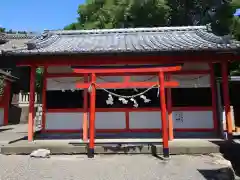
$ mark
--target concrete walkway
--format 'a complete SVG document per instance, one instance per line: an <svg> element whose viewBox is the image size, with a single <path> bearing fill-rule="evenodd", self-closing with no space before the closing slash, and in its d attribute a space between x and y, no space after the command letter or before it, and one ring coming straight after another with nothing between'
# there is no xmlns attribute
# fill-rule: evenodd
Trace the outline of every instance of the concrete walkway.
<svg viewBox="0 0 240 180"><path fill-rule="evenodd" d="M0 127L0 146L6 145L17 141L22 139L26 138L27 134L27 124L18 124L16 125L12 125L4 126Z"/></svg>
<svg viewBox="0 0 240 180"><path fill-rule="evenodd" d="M37 149L42 148L49 149L54 154L86 154L86 143L79 139L67 139L63 140L57 139L52 139L36 140L33 142L27 142L27 124L19 124L17 125L12 125L0 127L0 145L2 154L28 154ZM106 137L109 139L100 138L96 140L96 144L95 153L125 153L142 154L151 153L162 154L162 143L161 138L114 138ZM170 150L171 154L203 154L216 153L220 152L220 148L225 142L220 139L189 139L185 138L183 139L176 139L170 142L169 141Z"/></svg>
<svg viewBox="0 0 240 180"><path fill-rule="evenodd" d="M52 154L87 154L87 144L79 140L70 140L36 140L33 142L29 142L26 140L21 140L1 147L1 154L30 154L34 150L43 148L50 150ZM162 145L161 140L151 139L145 139L143 140L139 139L133 140L135 139L97 139L96 141L95 152L98 154L162 154ZM224 144L224 141L219 139L211 139L207 140L197 139L177 139L169 143L170 149L170 154L202 154L219 153L221 144Z"/></svg>

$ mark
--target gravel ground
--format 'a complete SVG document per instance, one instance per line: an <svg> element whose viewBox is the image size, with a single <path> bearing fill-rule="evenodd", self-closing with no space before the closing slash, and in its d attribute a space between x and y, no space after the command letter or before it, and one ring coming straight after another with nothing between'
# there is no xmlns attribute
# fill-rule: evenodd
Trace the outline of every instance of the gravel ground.
<svg viewBox="0 0 240 180"><path fill-rule="evenodd" d="M48 159L41 159L31 158L28 156L8 156L0 155L0 179L3 180L75 180L155 180L159 179L164 180L204 180L208 179L214 180L215 178L214 170L227 166L227 163L218 156L184 156L186 155L178 156L172 156L169 161L164 161L158 158L148 155L101 155L97 156L93 159L89 159L85 156L52 156ZM211 177L206 178L203 174L207 173Z"/></svg>

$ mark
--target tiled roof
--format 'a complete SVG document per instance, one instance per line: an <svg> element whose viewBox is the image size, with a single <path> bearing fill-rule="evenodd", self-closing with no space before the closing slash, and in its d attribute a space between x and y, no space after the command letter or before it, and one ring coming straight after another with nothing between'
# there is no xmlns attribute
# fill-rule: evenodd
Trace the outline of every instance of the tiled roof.
<svg viewBox="0 0 240 180"><path fill-rule="evenodd" d="M0 53L1 55L1 51L10 51L14 49L24 48L28 48L27 47L26 43L31 39L35 37L37 35L31 34L12 34L0 33Z"/></svg>
<svg viewBox="0 0 240 180"><path fill-rule="evenodd" d="M43 33L41 37L34 39L27 43L27 47L5 52L10 55L39 54L102 54L111 53L138 52L142 53L157 52L167 52L180 51L184 52L189 51L225 51L240 50L240 42L232 40L229 36L220 37L215 35L205 26L191 26L187 27L170 27L148 28L115 29L93 30L83 30L61 31L50 31Z"/></svg>

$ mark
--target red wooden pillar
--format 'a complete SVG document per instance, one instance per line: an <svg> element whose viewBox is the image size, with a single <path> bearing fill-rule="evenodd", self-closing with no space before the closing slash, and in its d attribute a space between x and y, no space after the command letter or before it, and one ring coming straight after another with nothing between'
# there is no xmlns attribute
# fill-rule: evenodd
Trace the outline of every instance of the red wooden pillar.
<svg viewBox="0 0 240 180"><path fill-rule="evenodd" d="M91 87L90 104L90 134L89 132L90 137L88 151L88 156L89 158L93 158L94 156L95 136L95 114L96 106L95 108L96 98L96 86L95 84L96 80L96 76L93 72L91 75Z"/></svg>
<svg viewBox="0 0 240 180"><path fill-rule="evenodd" d="M164 79L164 73L162 72L160 72L159 75L160 94L160 98L161 112L162 127L162 131L163 147L163 156L167 158L169 157L169 152L168 135L167 118L166 102L165 98L165 94Z"/></svg>
<svg viewBox="0 0 240 180"><path fill-rule="evenodd" d="M211 73L210 74L211 90L212 101L212 105L213 119L214 129L217 133L218 129L218 125L217 110L217 105L216 92L216 88L215 77L213 64L210 63L209 65Z"/></svg>
<svg viewBox="0 0 240 180"><path fill-rule="evenodd" d="M172 99L171 92L171 88L168 88L167 91L167 103L168 119L168 126L169 140L173 140L174 138L173 130L173 126L172 111ZM170 76L168 73L167 78L167 80L170 81Z"/></svg>
<svg viewBox="0 0 240 180"><path fill-rule="evenodd" d="M34 119L35 111L34 107L35 99L35 83L36 67L34 66L31 67L30 80L30 94L29 105L29 109L28 126L28 141L33 141L34 127Z"/></svg>
<svg viewBox="0 0 240 180"><path fill-rule="evenodd" d="M84 109L83 116L82 129L83 127L83 140L85 143L88 139L88 89L84 89L83 96L84 100L83 109ZM88 81L88 76L86 73L84 76L84 82L87 83Z"/></svg>
<svg viewBox="0 0 240 180"><path fill-rule="evenodd" d="M42 75L43 81L42 96L42 131L45 131L46 125L46 99L47 83L46 75L47 73L47 68L44 67L43 70L43 77Z"/></svg>
<svg viewBox="0 0 240 180"><path fill-rule="evenodd" d="M231 138L232 136L232 119L230 107L230 99L229 94L228 77L228 62L222 62L221 66L222 70L222 83L223 93L223 97L224 103L225 113L227 128L228 138Z"/></svg>
<svg viewBox="0 0 240 180"><path fill-rule="evenodd" d="M3 99L4 101L4 125L8 125L9 113L9 106L11 94L11 84L10 82L6 80L5 82L4 93Z"/></svg>

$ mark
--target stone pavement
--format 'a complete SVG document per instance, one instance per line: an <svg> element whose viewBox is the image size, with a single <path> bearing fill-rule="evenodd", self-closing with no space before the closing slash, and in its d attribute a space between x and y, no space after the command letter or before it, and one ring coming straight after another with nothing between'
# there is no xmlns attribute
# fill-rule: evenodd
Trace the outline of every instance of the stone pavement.
<svg viewBox="0 0 240 180"><path fill-rule="evenodd" d="M1 126L0 129L0 146L15 142L16 141L23 139L27 136L27 124L18 124L16 125Z"/></svg>
<svg viewBox="0 0 240 180"><path fill-rule="evenodd" d="M8 144L1 147L1 154L30 154L33 150L42 149L42 148L51 150L51 154L86 154L87 150L86 147L86 143L84 143L80 140L74 140L71 139L67 140L36 140L33 142L29 142L26 140L21 140L14 143ZM96 141L95 152L98 154L117 154L121 153L128 154L162 154L162 145L160 139L121 139L97 139ZM220 152L220 148L221 144L224 144L224 141L217 139L210 139L206 140L202 139L177 139L170 142L169 141L170 151L171 154L203 154L216 153Z"/></svg>
<svg viewBox="0 0 240 180"><path fill-rule="evenodd" d="M34 159L27 156L8 156L0 155L0 162L5 162L0 164L0 179L9 180L7 179L36 180L159 180L232 180L229 178L231 174L226 172L220 173L219 169L227 168L229 164L217 156L203 156L205 155L197 156L188 156L184 155L176 156L172 156L169 161L164 161L150 155L100 155L93 159L89 159L84 156L79 155L77 156L52 156L48 159Z"/></svg>
<svg viewBox="0 0 240 180"><path fill-rule="evenodd" d="M41 148L50 149L52 154L73 154L86 153L86 144L79 139L70 139L62 140L52 139L36 140L30 143L26 140L27 136L27 124L20 124L16 125L11 125L0 127L0 142L1 150L0 148L2 154L30 154L34 150ZM136 139L130 138L114 139L96 139L96 153L158 153L162 153L162 143L160 138L140 138ZM215 153L219 152L219 144L223 143L223 141L219 139L176 139L170 143L170 148L171 154L202 154ZM120 143L123 146L119 146Z"/></svg>

